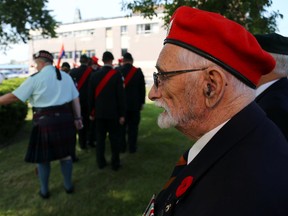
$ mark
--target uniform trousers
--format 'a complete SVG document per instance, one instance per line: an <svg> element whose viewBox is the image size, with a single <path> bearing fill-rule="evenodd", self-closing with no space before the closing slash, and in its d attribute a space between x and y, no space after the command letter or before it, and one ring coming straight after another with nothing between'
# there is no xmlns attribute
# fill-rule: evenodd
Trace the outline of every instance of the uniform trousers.
<svg viewBox="0 0 288 216"><path fill-rule="evenodd" d="M89 118L88 109L86 106L81 106L81 111L83 127L82 129L78 130L78 141L81 149L86 149L87 147L87 139L88 133L90 126L90 122Z"/></svg>
<svg viewBox="0 0 288 216"><path fill-rule="evenodd" d="M113 169L118 169L120 166L120 159L119 154L120 150L119 146L120 128L119 120L117 119L95 119L96 132L97 134L96 157L99 169L100 168L101 169L105 167L107 163L105 157L105 141L108 133L109 141L110 139L111 151L111 164Z"/></svg>
<svg viewBox="0 0 288 216"><path fill-rule="evenodd" d="M132 153L136 152L137 148L137 142L138 134L140 119L140 111L127 111L125 117L125 123L122 127L121 125L121 152L125 152L127 147L126 137L127 135L127 137L129 152Z"/></svg>

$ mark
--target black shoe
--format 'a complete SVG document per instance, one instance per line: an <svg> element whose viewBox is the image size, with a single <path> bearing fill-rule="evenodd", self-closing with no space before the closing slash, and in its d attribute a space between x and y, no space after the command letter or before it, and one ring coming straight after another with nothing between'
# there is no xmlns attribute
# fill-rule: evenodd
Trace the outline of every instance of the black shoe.
<svg viewBox="0 0 288 216"><path fill-rule="evenodd" d="M134 150L129 150L129 153L134 154L132 153L136 153L136 150L132 149Z"/></svg>
<svg viewBox="0 0 288 216"><path fill-rule="evenodd" d="M105 159L100 162L99 161L97 162L99 170L100 169L104 169L107 165L107 161Z"/></svg>
<svg viewBox="0 0 288 216"><path fill-rule="evenodd" d="M96 146L96 143L92 142L91 141L88 145L93 148L97 147Z"/></svg>
<svg viewBox="0 0 288 216"><path fill-rule="evenodd" d="M73 158L72 159L73 164L74 163L79 161L79 158L77 157Z"/></svg>
<svg viewBox="0 0 288 216"><path fill-rule="evenodd" d="M98 165L99 170L100 169L104 169L107 165L108 164L100 164L102 165Z"/></svg>
<svg viewBox="0 0 288 216"><path fill-rule="evenodd" d="M40 192L42 191L39 191L39 193L40 197L44 199L48 199L50 197L50 193L48 191L46 195L45 193L45 195Z"/></svg>
<svg viewBox="0 0 288 216"><path fill-rule="evenodd" d="M112 170L114 171L118 171L121 167L120 163L119 165L116 165L112 166Z"/></svg>
<svg viewBox="0 0 288 216"><path fill-rule="evenodd" d="M73 185L70 189L66 189L65 187L65 190L67 194L71 194L74 193L74 188Z"/></svg>
<svg viewBox="0 0 288 216"><path fill-rule="evenodd" d="M120 151L120 153L125 153L126 152L126 148L121 148Z"/></svg>

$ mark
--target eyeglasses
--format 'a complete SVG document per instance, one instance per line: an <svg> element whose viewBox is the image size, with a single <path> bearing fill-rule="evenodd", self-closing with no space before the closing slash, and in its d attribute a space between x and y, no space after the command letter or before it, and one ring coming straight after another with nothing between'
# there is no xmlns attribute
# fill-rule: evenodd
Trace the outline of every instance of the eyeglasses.
<svg viewBox="0 0 288 216"><path fill-rule="evenodd" d="M208 68L202 68L200 69L193 69L181 70L165 72L157 72L159 73L154 72L153 75L154 85L155 85L157 89L158 87L160 82L159 79L160 76L168 78L169 77L184 73L199 71L207 69Z"/></svg>

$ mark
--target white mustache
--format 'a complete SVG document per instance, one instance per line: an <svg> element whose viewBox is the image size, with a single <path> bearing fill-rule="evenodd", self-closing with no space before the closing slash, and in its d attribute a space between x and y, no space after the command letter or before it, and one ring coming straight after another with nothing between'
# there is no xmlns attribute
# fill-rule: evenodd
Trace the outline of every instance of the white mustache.
<svg viewBox="0 0 288 216"><path fill-rule="evenodd" d="M161 101L156 100L155 102L155 106L165 109L167 112L169 109L166 104Z"/></svg>

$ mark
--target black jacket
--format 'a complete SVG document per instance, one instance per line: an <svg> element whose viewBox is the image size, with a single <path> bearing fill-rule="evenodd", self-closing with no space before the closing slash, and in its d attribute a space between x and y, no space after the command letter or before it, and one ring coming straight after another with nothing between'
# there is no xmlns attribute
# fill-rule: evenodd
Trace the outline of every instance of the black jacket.
<svg viewBox="0 0 288 216"><path fill-rule="evenodd" d="M144 75L143 74L141 68L137 68L136 72L135 73L131 79L125 87L127 110L128 111L137 111L141 110L142 105L146 104L145 103L146 92ZM132 67L132 64L124 64L123 66L119 68L125 80Z"/></svg>
<svg viewBox="0 0 288 216"><path fill-rule="evenodd" d="M188 166L186 166L169 187L158 195L156 202L156 216L164 215L187 216L244 216L284 216L288 215L288 174L287 170L288 164L288 144L280 130L266 117L264 113L254 101L237 114L220 129L207 144ZM182 189L180 186L184 179L190 178L189 176L193 178L192 184L182 188L183 195L176 198L176 190Z"/></svg>
<svg viewBox="0 0 288 216"><path fill-rule="evenodd" d="M257 96L255 101L256 101L261 108L265 111L267 115L281 130L285 136L288 141L288 82L287 78L282 78L274 83L264 91L258 96Z"/></svg>
<svg viewBox="0 0 288 216"><path fill-rule="evenodd" d="M120 72L118 71L112 76L95 100L95 92L96 88L101 82L105 75L113 68L109 66L103 66L100 70L92 75L90 80L89 93L89 104L90 112L95 111L95 118L102 119L117 119L125 116L125 96L123 78Z"/></svg>
<svg viewBox="0 0 288 216"><path fill-rule="evenodd" d="M88 76L83 85L79 91L79 95L81 107L86 106L84 107L88 107L88 91L89 81L91 74ZM70 72L70 74L74 81L76 85L79 81L88 67L87 65L79 65L81 66L77 68L73 68Z"/></svg>

